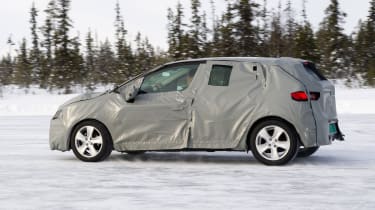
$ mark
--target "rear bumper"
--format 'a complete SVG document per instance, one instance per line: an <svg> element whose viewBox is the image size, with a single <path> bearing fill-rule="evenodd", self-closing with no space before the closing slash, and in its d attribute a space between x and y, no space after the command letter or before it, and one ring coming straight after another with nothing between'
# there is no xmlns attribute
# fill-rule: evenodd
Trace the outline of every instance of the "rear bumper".
<svg viewBox="0 0 375 210"><path fill-rule="evenodd" d="M317 145L319 146L328 145L332 143L332 141L336 140L340 140L340 141L344 140L344 136L341 131L339 127L339 124L337 119L328 120L324 119L320 119L322 120L317 120ZM331 133L329 128L330 126L330 124L334 124L336 128L336 132L335 133Z"/></svg>

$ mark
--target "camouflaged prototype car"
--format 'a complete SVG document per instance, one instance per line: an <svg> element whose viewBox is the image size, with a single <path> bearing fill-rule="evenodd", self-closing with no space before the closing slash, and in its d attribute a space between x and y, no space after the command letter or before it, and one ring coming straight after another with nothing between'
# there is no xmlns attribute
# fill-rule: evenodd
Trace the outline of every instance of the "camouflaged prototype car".
<svg viewBox="0 0 375 210"><path fill-rule="evenodd" d="M72 149L77 158L86 161L101 161L108 157L113 149L120 152L135 154L151 151L252 151L254 157L264 164L279 165L287 163L297 156L309 156L321 146L330 144L335 139L344 140L339 128L336 110L334 85L321 75L312 62L291 58L260 58L241 57L237 58L213 58L189 60L169 63L129 80L109 91L102 93L84 94L61 105L51 121L50 132L50 149L65 151Z"/></svg>

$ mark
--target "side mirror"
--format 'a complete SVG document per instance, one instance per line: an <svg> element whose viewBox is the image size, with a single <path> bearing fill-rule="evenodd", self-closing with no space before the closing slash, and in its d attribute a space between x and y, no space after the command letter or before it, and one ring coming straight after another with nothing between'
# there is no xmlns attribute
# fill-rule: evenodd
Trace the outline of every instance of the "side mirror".
<svg viewBox="0 0 375 210"><path fill-rule="evenodd" d="M129 103L130 103L134 102L135 98L138 93L139 89L137 88L135 87L137 86L132 85L128 87L125 91L125 101Z"/></svg>
<svg viewBox="0 0 375 210"><path fill-rule="evenodd" d="M125 88L124 93L125 101L129 103L133 103L135 99L138 94L140 87L143 81L143 78L141 78L134 81Z"/></svg>

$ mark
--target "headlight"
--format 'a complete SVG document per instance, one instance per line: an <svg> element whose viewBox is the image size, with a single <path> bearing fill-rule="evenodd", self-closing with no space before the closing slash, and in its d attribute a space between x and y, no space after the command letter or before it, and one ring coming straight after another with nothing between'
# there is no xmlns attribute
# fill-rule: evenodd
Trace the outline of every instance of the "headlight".
<svg viewBox="0 0 375 210"><path fill-rule="evenodd" d="M58 110L55 114L52 119L53 120L60 118L62 113L62 110Z"/></svg>

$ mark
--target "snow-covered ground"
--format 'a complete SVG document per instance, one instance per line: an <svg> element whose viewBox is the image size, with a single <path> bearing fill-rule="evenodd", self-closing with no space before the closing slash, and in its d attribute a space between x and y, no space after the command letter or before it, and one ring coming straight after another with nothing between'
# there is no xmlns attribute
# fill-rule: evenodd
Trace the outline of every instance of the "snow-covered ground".
<svg viewBox="0 0 375 210"><path fill-rule="evenodd" d="M64 91L59 90L49 91L45 89L41 89L36 86L29 88L20 88L13 85L8 85L10 86L0 87L0 116L52 116L56 111L59 105L72 98L78 95L78 93L70 94L60 94ZM99 87L94 91L103 92L110 89L113 86L107 85L109 86L102 86ZM85 92L86 90L80 87L77 87L72 90L75 92Z"/></svg>
<svg viewBox="0 0 375 210"><path fill-rule="evenodd" d="M16 90L3 92L3 97L0 101L0 209L168 209L320 209L375 209L375 89L351 89L340 87L337 90L337 103L341 128L346 135L346 142L335 142L330 146L322 147L316 154L309 158L294 160L292 164L281 167L268 167L259 163L249 154L241 152L217 152L213 153L195 152L158 153L152 152L142 155L134 156L113 152L109 160L99 163L86 163L76 160L72 152L49 151L48 132L50 116L54 113L58 105L74 95L52 95L42 91L26 95Z"/></svg>

